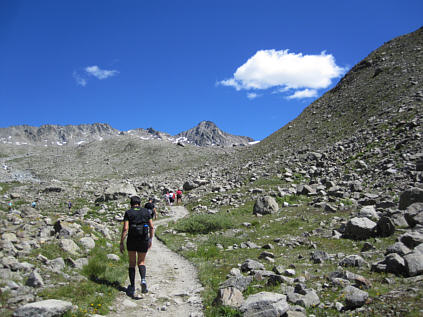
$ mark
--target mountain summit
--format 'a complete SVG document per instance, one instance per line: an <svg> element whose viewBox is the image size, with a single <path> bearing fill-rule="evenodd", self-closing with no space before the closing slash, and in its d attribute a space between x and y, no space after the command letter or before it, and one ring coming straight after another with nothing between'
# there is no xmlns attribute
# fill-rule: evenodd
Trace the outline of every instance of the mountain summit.
<svg viewBox="0 0 423 317"><path fill-rule="evenodd" d="M251 137L239 136L234 135L224 132L216 126L216 124L210 121L203 121L193 128L183 132L179 133L176 137L181 138L185 141L189 143L195 144L199 146L227 146L246 145L250 142L254 141Z"/></svg>

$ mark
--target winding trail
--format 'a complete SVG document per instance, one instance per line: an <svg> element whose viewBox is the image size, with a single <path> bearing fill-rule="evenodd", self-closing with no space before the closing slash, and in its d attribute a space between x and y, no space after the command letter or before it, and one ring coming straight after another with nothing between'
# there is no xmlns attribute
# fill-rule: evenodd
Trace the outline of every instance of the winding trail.
<svg viewBox="0 0 423 317"><path fill-rule="evenodd" d="M111 311L107 316L111 317L134 316L158 316L181 317L198 317L203 316L202 309L202 301L200 295L202 288L197 277L197 272L194 266L184 258L168 249L162 242L154 238L152 247L147 254L146 261L147 273L146 277L149 291L147 294L142 294L140 288L140 278L137 269L136 276L136 295L134 299L130 298L123 291L118 295L111 309ZM183 217L189 213L183 206L171 206L172 215L170 218L154 221L155 227Z"/></svg>

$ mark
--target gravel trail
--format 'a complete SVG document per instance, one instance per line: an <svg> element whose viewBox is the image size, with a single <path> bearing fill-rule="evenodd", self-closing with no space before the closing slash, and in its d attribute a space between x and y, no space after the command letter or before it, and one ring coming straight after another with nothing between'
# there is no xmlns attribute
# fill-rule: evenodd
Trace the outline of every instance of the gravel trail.
<svg viewBox="0 0 423 317"><path fill-rule="evenodd" d="M114 304L111 308L111 312L108 316L114 317L121 316L159 316L182 317L195 317L203 316L202 311L202 303L200 295L202 288L197 277L197 272L194 266L184 258L168 249L165 245L155 238L154 238L152 247L147 254L146 261L147 273L146 277L149 291L147 294L142 294L140 287L140 278L137 268L136 277L136 295L134 299L130 298L123 291L119 294ZM171 209L173 214L171 218L155 221L154 223L156 227L169 221L181 218L188 214L187 210L181 206L173 206Z"/></svg>

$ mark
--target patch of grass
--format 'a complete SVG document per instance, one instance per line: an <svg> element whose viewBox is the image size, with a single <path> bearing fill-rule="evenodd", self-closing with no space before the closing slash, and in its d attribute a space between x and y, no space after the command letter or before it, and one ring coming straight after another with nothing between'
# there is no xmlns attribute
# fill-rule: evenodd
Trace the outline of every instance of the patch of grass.
<svg viewBox="0 0 423 317"><path fill-rule="evenodd" d="M90 253L88 265L83 268L81 273L89 279L77 282L70 282L66 285L51 289L44 289L38 295L45 299L53 298L67 300L78 306L78 311L69 313L69 316L76 316L80 317L92 314L107 314L109 311L109 306L112 304L115 297L122 288L127 276L127 255L122 255L119 261L115 262L108 259L106 254L110 253L119 254L118 245L114 244L112 249L106 247L106 240L98 240L96 246Z"/></svg>
<svg viewBox="0 0 423 317"><path fill-rule="evenodd" d="M17 187L22 186L22 184L18 182L0 182L0 186L1 190L0 189L0 194L2 194L2 195L6 193L12 189Z"/></svg>
<svg viewBox="0 0 423 317"><path fill-rule="evenodd" d="M205 234L216 231L233 227L232 223L229 216L225 214L220 213L215 215L205 214L200 214L191 216L183 219L176 225L175 229L180 232L184 232L194 234Z"/></svg>

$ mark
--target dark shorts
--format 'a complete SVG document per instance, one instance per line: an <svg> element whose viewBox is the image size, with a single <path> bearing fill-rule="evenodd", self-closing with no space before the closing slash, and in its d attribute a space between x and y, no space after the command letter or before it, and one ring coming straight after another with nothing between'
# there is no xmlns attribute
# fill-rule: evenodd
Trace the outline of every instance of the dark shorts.
<svg viewBox="0 0 423 317"><path fill-rule="evenodd" d="M127 239L127 250L130 251L135 251L145 253L148 251L148 240L143 240L145 239L140 240L129 237Z"/></svg>
<svg viewBox="0 0 423 317"><path fill-rule="evenodd" d="M179 199L183 198L182 197L182 195L178 194L177 197Z"/></svg>
<svg viewBox="0 0 423 317"><path fill-rule="evenodd" d="M170 197L169 200L172 204L174 202L174 198Z"/></svg>

